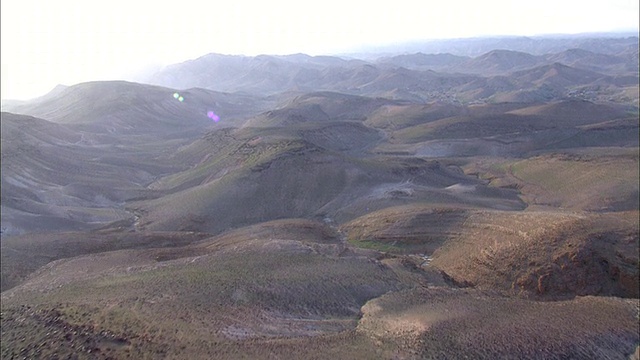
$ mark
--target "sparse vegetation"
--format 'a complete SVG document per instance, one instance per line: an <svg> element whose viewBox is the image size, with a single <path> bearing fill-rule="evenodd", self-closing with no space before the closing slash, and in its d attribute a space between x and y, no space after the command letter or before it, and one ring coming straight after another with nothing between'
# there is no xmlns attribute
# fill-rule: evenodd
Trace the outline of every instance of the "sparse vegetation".
<svg viewBox="0 0 640 360"><path fill-rule="evenodd" d="M637 53L624 40L609 40L618 53L600 54L580 48L542 55L498 49L473 58L446 54L417 54L386 58L373 62L301 55L247 58L213 55L171 67L157 75L157 82L178 81L187 102L173 101L174 88L123 82L93 82L62 88L44 98L6 106L15 113L2 112L1 358L192 359L396 359L593 358L626 359L638 351L639 246ZM206 70L202 85L214 78L220 92L190 86ZM213 103L221 120L214 123L201 112Z"/></svg>

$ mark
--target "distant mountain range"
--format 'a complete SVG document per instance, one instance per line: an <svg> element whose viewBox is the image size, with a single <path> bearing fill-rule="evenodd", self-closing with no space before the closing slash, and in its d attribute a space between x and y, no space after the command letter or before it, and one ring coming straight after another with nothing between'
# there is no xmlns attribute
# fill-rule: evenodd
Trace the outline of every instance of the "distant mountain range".
<svg viewBox="0 0 640 360"><path fill-rule="evenodd" d="M562 51L535 55L516 50L495 49L474 57L455 55L448 53L431 54L419 53L381 57L373 61L351 60L328 56L314 57L301 54L285 56L262 56L251 57L211 54L179 64L172 65L151 76L147 81L153 84L175 88L200 87L218 91L254 94L276 94L288 91L299 92L324 90L366 96L382 97L417 102L442 101L454 103L521 101L539 101L563 97L571 97L594 101L610 101L637 104L637 96L633 95L638 83L638 55L636 38L606 40L581 39L570 42L560 42L550 39ZM536 81L523 81L527 72L536 73ZM607 93L590 91L595 87L608 87ZM492 44L490 40L477 40L482 44ZM569 45L580 45L591 50L578 47L564 48ZM547 77L537 76L550 70Z"/></svg>
<svg viewBox="0 0 640 360"><path fill-rule="evenodd" d="M506 36L432 40L419 41L365 48L349 57L355 57L369 59L396 54L406 54L417 53L434 54L449 53L460 56L476 57L493 50L508 50L529 53L533 55L543 55L561 52L570 49L580 49L602 54L619 54L629 51L637 53L638 41L638 32L622 32L620 33L590 33L571 35L564 34L540 36Z"/></svg>

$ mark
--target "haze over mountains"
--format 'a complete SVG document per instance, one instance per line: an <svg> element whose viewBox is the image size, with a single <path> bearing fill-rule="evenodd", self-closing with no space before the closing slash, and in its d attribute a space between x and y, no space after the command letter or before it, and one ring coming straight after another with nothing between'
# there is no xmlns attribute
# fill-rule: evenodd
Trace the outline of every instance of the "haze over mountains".
<svg viewBox="0 0 640 360"><path fill-rule="evenodd" d="M436 54L449 53L460 56L476 57L497 49L502 49L528 53L532 55L543 55L557 53L570 49L580 49L603 54L611 54L637 50L637 32L620 32L616 33L588 33L569 35L565 34L534 36L512 36L467 38L406 42L393 44L386 47L379 47L368 49L368 53L379 54L386 52L394 55L400 53L408 54L421 52L427 54Z"/></svg>
<svg viewBox="0 0 640 360"><path fill-rule="evenodd" d="M97 358L461 358L628 358L638 351L639 105L638 36L559 39L514 38L436 42L410 53L392 53L368 60L303 54L253 57L213 54L166 67L143 82L98 81L60 87L36 100L2 104L2 357L63 357L78 353Z"/></svg>
<svg viewBox="0 0 640 360"><path fill-rule="evenodd" d="M638 65L637 36L625 39L580 41L548 41L555 45L540 49L557 51L533 55L525 52L499 48L471 57L444 53L428 54L420 53L381 57L373 61L322 56L312 57L302 54L283 56L262 56L251 57L211 54L163 69L148 79L150 83L176 88L201 87L219 91L271 94L287 91L311 91L324 90L366 96L382 97L419 102L440 101L466 103L477 101L518 102L544 101L569 96L601 101L637 102ZM478 45L486 45L483 41L477 40ZM606 87L606 91L594 90Z"/></svg>

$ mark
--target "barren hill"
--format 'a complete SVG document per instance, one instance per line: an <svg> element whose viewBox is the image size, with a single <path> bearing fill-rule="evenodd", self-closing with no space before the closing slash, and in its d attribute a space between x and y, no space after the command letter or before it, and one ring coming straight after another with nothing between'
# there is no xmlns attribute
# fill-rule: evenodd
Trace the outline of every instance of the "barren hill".
<svg viewBox="0 0 640 360"><path fill-rule="evenodd" d="M474 202L465 198L457 200L449 195L443 188L464 181L458 171L448 169L433 161L405 160L395 160L387 158L371 158L360 160L335 153L336 148L321 148L305 140L297 138L275 138L267 132L252 133L254 137L241 141L227 136L228 147L218 152L223 158L208 158L184 173L159 180L155 188L184 189L155 200L135 203L130 206L142 215L141 227L152 229L162 229L205 230L209 232L218 232L224 229L272 219L292 217L330 217L339 221L360 215L372 209L415 201L437 201ZM512 199L506 206L518 208L522 205ZM200 174L205 172L212 175L205 179ZM244 130L231 136L243 136ZM192 184L188 189L180 184ZM199 180L192 182L193 175Z"/></svg>
<svg viewBox="0 0 640 360"><path fill-rule="evenodd" d="M472 73L476 73L488 75L495 75L509 73L516 71L534 67L541 64L544 60L539 57L527 53L507 50L492 50L492 51L459 64L457 66L458 71Z"/></svg>
<svg viewBox="0 0 640 360"><path fill-rule="evenodd" d="M64 89L55 96L49 96L29 103L7 108L10 111L34 116L57 123L75 125L84 130L101 133L124 135L136 134L140 135L149 134L162 135L166 137L181 136L189 131L194 132L212 126L214 122L207 115L208 111L213 111L225 121L221 124L237 124L237 120L259 112L270 103L255 97L222 93L201 89L178 90L142 84L117 81L110 82L94 82L78 84ZM177 93L182 96L183 102L173 97Z"/></svg>
<svg viewBox="0 0 640 360"><path fill-rule="evenodd" d="M309 244L288 236L255 237L253 232L235 235L235 243L228 243L231 234L207 240L199 245L200 251L178 259L163 259L161 253L136 250L110 252L57 261L33 276L23 286L2 292L3 322L12 326L3 328L3 343L23 342L29 354L73 353L76 346L87 346L100 356L121 356L126 352L141 355L155 353L164 356L183 356L188 353L197 356L249 356L255 350L242 344L278 344L280 339L287 338L294 342L283 347L293 348L325 336L335 336L355 328L359 308L368 300L384 293L406 287L392 270L361 255L331 253L332 245ZM20 338L23 331L32 331L40 344L47 331L54 331L69 340L34 348ZM47 309L60 301L67 305L56 310L58 321L45 326L40 319L48 316ZM32 292L46 283L47 295L39 296ZM74 295L73 289L79 286L94 294L89 299L83 291ZM289 223L293 230L300 225L307 230L310 224ZM11 348L3 347L3 356L11 355ZM92 322L100 322L99 328L86 328ZM107 304L112 304L107 311L96 310ZM26 322L18 323L17 316L26 316ZM17 305L26 301L31 311ZM250 243L237 250L239 241ZM129 323L128 330L122 330L123 323Z"/></svg>
<svg viewBox="0 0 640 360"><path fill-rule="evenodd" d="M374 111L381 106L393 104L400 104L401 102L380 98L374 98L330 92L312 92L295 97L276 109L264 113L245 122L244 127L271 127L296 126L302 123L313 122L346 121L363 121Z"/></svg>

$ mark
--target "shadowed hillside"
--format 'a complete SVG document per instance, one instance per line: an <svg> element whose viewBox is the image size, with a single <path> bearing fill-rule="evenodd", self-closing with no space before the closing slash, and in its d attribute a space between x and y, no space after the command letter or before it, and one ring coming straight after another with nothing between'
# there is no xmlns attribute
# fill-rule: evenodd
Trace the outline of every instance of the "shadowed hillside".
<svg viewBox="0 0 640 360"><path fill-rule="evenodd" d="M159 151L176 146L172 143L135 145L121 147L113 135L97 134L40 119L8 113L2 113L2 221L3 233L8 234L37 231L86 229L132 217L122 207L123 202L149 192L144 186L159 174L174 171L181 167L153 160Z"/></svg>

